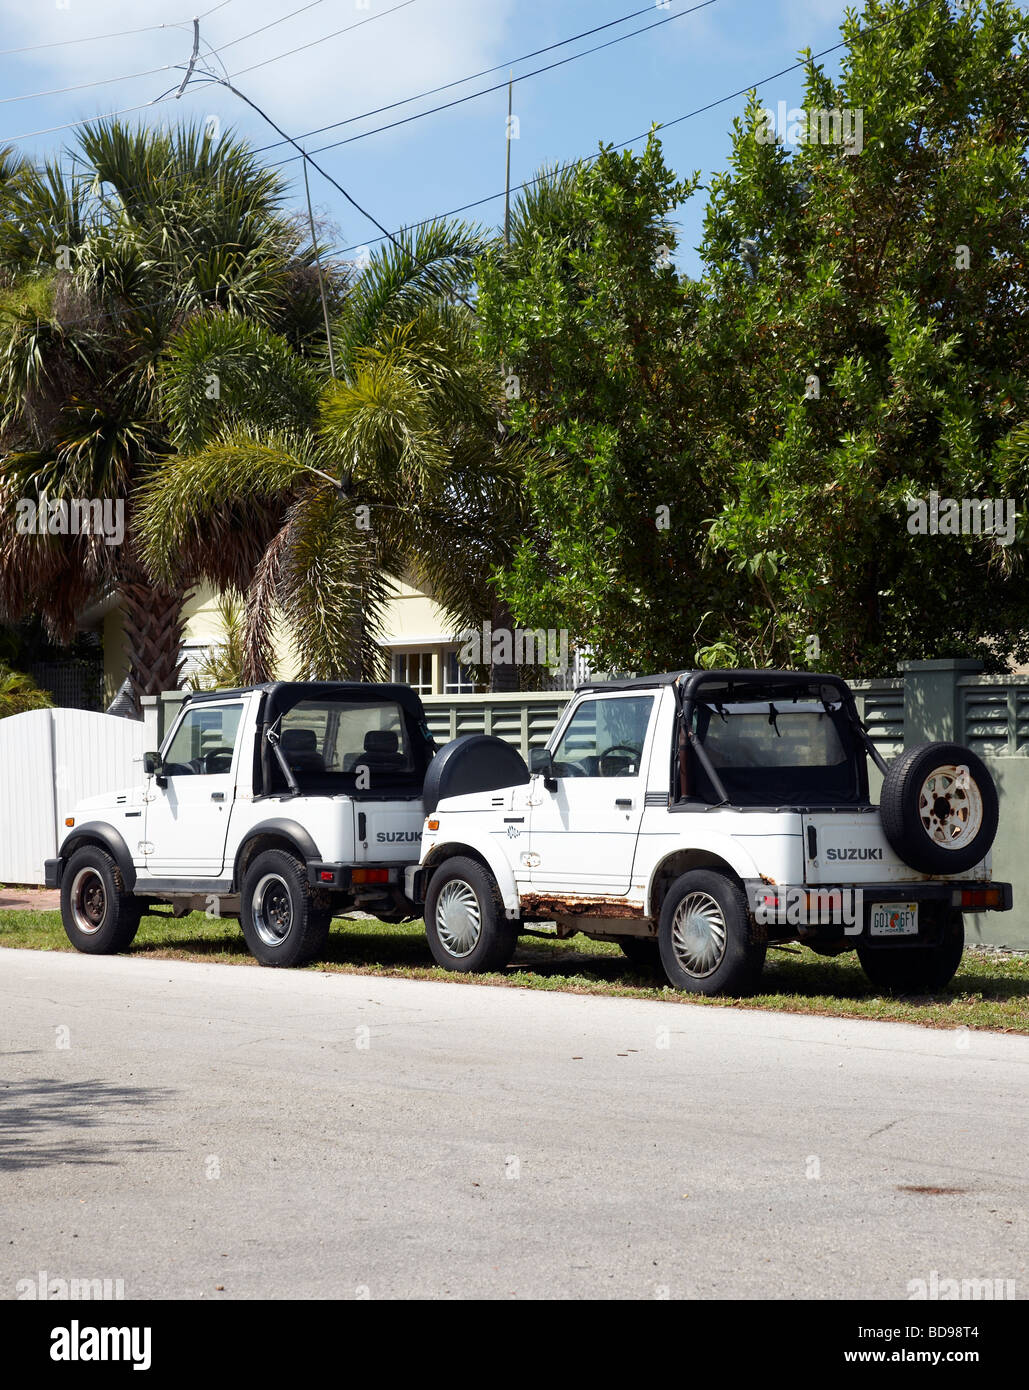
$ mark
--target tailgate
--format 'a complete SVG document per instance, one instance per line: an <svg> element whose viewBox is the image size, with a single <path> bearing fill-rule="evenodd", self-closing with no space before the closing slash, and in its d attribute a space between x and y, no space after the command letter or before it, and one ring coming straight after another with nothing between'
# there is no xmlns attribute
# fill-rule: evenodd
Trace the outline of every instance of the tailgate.
<svg viewBox="0 0 1029 1390"><path fill-rule="evenodd" d="M352 802L355 819L355 863L394 863L413 864L419 861L424 814L421 800L398 802Z"/></svg>
<svg viewBox="0 0 1029 1390"><path fill-rule="evenodd" d="M924 874L906 864L890 846L882 829L878 811L861 813L804 813L805 882L815 885L937 881L946 876L938 874ZM954 876L964 880L989 878L988 859L969 872Z"/></svg>

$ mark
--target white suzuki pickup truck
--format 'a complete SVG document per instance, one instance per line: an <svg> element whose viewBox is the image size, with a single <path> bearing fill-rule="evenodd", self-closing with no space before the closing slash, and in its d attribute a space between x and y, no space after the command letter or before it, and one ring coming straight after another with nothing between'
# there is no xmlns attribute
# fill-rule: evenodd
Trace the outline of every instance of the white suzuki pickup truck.
<svg viewBox="0 0 1029 1390"><path fill-rule="evenodd" d="M989 853L998 825L998 797L989 772L975 753L954 744L934 743L911 748L887 766L860 721L852 692L839 677L801 672L723 670L684 672L593 685L576 691L545 749L533 749L528 768L513 748L480 734L455 740L439 752L426 775L421 864L406 871L407 897L423 904L429 946L437 962L454 971L496 971L509 963L518 935L550 922L559 938L577 933L618 942L632 963L661 967L673 987L703 994L743 994L756 986L769 944L798 940L827 955L855 949L871 982L883 989L932 992L947 984L960 964L964 943L963 912L1010 909L1011 885L992 882ZM885 775L878 806L869 799L869 757Z"/></svg>
<svg viewBox="0 0 1029 1390"><path fill-rule="evenodd" d="M421 915L403 894L403 871L417 859L423 815L420 790L435 749L418 696L408 686L278 682L257 687L189 695L159 752L146 753L139 785L79 802L67 817L57 859L46 861L46 886L60 888L63 923L71 942L83 952L101 954L126 950L151 903L170 902L176 916L198 909L239 917L248 947L262 964L291 966L316 958L324 951L332 916L356 907L391 922Z"/></svg>

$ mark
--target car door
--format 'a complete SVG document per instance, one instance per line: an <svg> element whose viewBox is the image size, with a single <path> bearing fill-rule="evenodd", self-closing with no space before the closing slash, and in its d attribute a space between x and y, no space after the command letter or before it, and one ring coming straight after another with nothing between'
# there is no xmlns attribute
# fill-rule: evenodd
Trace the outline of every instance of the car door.
<svg viewBox="0 0 1029 1390"><path fill-rule="evenodd" d="M216 878L223 869L228 825L233 801L243 709L242 701L204 702L187 704L163 753L163 788L156 777L149 778L145 821L146 871L157 878Z"/></svg>
<svg viewBox="0 0 1029 1390"><path fill-rule="evenodd" d="M546 790L542 774L533 778L529 830L530 883L533 892L623 896L629 892L635 848L644 809L650 728L656 703L655 695L617 692L590 697L576 707L553 749L556 790Z"/></svg>

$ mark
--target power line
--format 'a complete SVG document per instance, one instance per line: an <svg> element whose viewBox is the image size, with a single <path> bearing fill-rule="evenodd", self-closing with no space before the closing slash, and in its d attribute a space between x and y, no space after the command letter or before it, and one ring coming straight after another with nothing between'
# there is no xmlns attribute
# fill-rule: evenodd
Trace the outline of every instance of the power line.
<svg viewBox="0 0 1029 1390"><path fill-rule="evenodd" d="M635 36L685 17L717 2L717 0L703 0L688 9L551 63L513 78L513 82L517 83L550 71L623 42ZM316 149L313 153L321 153L418 120L508 87L509 83L505 81L396 121L357 134ZM354 117L338 125L347 124L362 117ZM292 158L276 162L281 164L294 162ZM418 100L414 97L405 100Z"/></svg>
<svg viewBox="0 0 1029 1390"><path fill-rule="evenodd" d="M102 85L108 85L119 82L131 80L169 71L172 65L164 64L157 68L106 79L100 79L56 89L51 89L34 93L4 98L0 98L0 104L7 104L78 91Z"/></svg>
<svg viewBox="0 0 1029 1390"><path fill-rule="evenodd" d="M236 87L230 80L217 78L208 71L207 76L232 92L261 116L286 141L295 147L308 164L320 174L368 221L378 228L382 235L381 239L388 239L405 255L434 279L433 269L419 258L369 212L330 174L323 168L254 101ZM471 303L457 290L448 287L446 292L451 293L469 308L473 309Z"/></svg>
<svg viewBox="0 0 1029 1390"><path fill-rule="evenodd" d="M652 3L647 6L544 47L417 94L301 134L298 138L305 139L348 124L395 109L409 103L439 94L454 87L511 67L515 65L626 22L643 14L652 14L654 7ZM254 153L260 153L276 148L284 142L279 141L257 149Z"/></svg>
<svg viewBox="0 0 1029 1390"><path fill-rule="evenodd" d="M76 127L85 123L82 117L75 120L51 127L0 139L0 144L14 144L20 141ZM87 119L94 121L109 119L147 109L170 99L173 94L173 89L166 94L142 104L104 113Z"/></svg>
<svg viewBox="0 0 1029 1390"><path fill-rule="evenodd" d="M186 21L178 21L149 26L106 34L80 37L9 49L0 51L0 57L14 55L74 44L108 40L162 30L168 28L176 27ZM224 0L228 4L231 0Z"/></svg>
<svg viewBox="0 0 1029 1390"><path fill-rule="evenodd" d="M673 119L654 125L651 130L614 145L607 146L606 150L620 150L648 138L650 134L665 130L713 109L766 83L795 71L847 45L848 40L843 40L777 72L749 83L744 87ZM400 231L410 231L489 203L504 197L506 189L410 225ZM519 192L545 181L556 173L562 173L577 166L595 162L606 151L602 151L570 161L556 170L543 173L516 186ZM343 255L387 239L381 236L345 248L338 254ZM879 26L870 26L861 33L866 33ZM923 0L924 5L932 0Z"/></svg>
<svg viewBox="0 0 1029 1390"><path fill-rule="evenodd" d="M310 2L282 17L245 34L225 44L220 45L215 51L220 54L228 49L288 20L324 2L324 0L310 0Z"/></svg>
<svg viewBox="0 0 1029 1390"><path fill-rule="evenodd" d="M238 71L231 75L235 78L321 44L331 39L394 13L415 3L417 0L401 0L401 2L389 9L376 14L315 40Z"/></svg>

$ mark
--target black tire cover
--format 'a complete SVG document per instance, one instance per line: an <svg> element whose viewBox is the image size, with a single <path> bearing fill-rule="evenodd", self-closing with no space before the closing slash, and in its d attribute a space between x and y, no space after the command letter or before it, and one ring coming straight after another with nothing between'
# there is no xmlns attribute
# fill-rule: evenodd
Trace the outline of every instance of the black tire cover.
<svg viewBox="0 0 1029 1390"><path fill-rule="evenodd" d="M997 831L999 816L998 796L992 776L978 755L960 745L943 742L923 744L906 751L890 765L885 777L880 800L881 821L886 838L899 857L912 868L924 873L945 876L962 874L980 862L992 847ZM922 791L936 770L942 771L933 801L922 805ZM966 769L959 780L947 775L943 769ZM973 826L977 817L979 824L970 835L963 831L965 825Z"/></svg>
<svg viewBox="0 0 1029 1390"><path fill-rule="evenodd" d="M431 814L443 799L475 792L482 792L526 784L530 781L529 771L518 750L501 739L483 734L472 734L458 737L448 743L435 755L427 770L423 786L423 806L426 814Z"/></svg>

